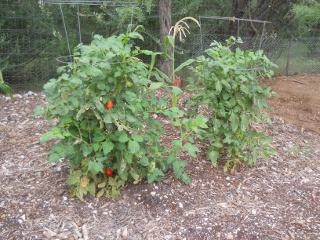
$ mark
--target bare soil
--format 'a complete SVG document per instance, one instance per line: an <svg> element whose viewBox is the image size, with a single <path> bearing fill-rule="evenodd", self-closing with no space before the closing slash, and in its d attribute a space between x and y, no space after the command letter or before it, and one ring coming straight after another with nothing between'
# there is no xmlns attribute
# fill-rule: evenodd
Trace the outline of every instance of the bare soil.
<svg viewBox="0 0 320 240"><path fill-rule="evenodd" d="M206 160L204 151L195 159L183 154L180 157L189 161L187 171L192 179L192 186L187 186L175 179L170 171L163 182L151 184L144 182L135 185L130 183L122 189L122 195L116 199L86 197L86 203L74 198L70 198L69 187L65 182L68 175L68 166L62 161L55 164L48 164L46 155L52 143L39 144L39 138L50 126L54 125L54 121L47 121L42 117L33 117L33 108L44 103L43 95L30 93L12 100L0 95L0 239L133 239L173 239L247 239L320 239L320 110L319 106L320 88L320 74L298 75L278 77L270 80L263 80L262 84L268 85L279 94L268 102L276 111L270 114L273 126L263 123L254 126L274 136L273 146L277 148L278 154L267 161L261 160L251 167L244 166L233 174L223 172L221 167L215 168ZM168 127L169 138L163 140L164 144L174 136L174 132ZM159 119L165 126L166 120Z"/></svg>
<svg viewBox="0 0 320 240"><path fill-rule="evenodd" d="M274 115L282 118L286 121L300 127L301 131L307 130L320 134L320 82L320 73L308 74L301 74L297 73L292 76L283 76L274 78L269 80L264 80L263 83L269 86L278 93L278 97L270 99L269 103L275 110Z"/></svg>

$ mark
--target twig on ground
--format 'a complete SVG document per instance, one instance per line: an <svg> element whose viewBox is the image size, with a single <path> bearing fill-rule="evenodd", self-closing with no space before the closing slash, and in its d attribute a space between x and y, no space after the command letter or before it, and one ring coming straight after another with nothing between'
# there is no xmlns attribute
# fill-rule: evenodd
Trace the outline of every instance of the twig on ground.
<svg viewBox="0 0 320 240"><path fill-rule="evenodd" d="M312 193L312 199L319 207L320 205L315 198L315 194L314 196L315 192L315 190L313 190Z"/></svg>
<svg viewBox="0 0 320 240"><path fill-rule="evenodd" d="M240 189L243 184L247 181L254 177L255 176L251 176L245 179L241 182L240 182L238 187L237 190L238 193Z"/></svg>
<svg viewBox="0 0 320 240"><path fill-rule="evenodd" d="M305 83L295 80L291 80L294 82L296 82L300 84L304 84Z"/></svg>

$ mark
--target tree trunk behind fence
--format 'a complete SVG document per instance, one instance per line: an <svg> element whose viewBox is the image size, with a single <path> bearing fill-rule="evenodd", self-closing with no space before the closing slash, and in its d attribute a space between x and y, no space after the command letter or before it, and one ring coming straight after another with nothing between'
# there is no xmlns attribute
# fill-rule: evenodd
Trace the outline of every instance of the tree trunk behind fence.
<svg viewBox="0 0 320 240"><path fill-rule="evenodd" d="M163 43L166 37L169 33L170 29L172 25L171 13L172 7L172 1L170 0L159 0L158 3L158 10L159 20L160 30L159 28L161 44L162 43ZM171 61L168 60L163 57L161 57L160 65L159 66L160 70L170 77L172 73ZM171 48L169 48L168 53L171 57ZM163 49L163 44L162 47Z"/></svg>

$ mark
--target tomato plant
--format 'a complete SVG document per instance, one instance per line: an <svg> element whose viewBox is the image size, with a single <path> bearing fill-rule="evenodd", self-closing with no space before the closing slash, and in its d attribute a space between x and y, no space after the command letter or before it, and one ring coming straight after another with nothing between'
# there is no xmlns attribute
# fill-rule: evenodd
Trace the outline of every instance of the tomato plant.
<svg viewBox="0 0 320 240"><path fill-rule="evenodd" d="M267 106L266 98L276 95L269 87L261 86L257 79L261 77L271 77L273 74L272 68L276 66L268 60L261 50L256 52L251 50L243 51L239 48L232 49L234 45L242 42L241 39L232 38L228 39L226 46L216 42L212 44L210 49L206 50L206 56L201 56L196 59L197 67L192 69L198 78L198 82L191 84L186 88L195 93L189 102L187 106L193 106L194 111L189 111L191 115L196 113L200 105L207 105L211 114L208 124L209 128L202 136L203 140L210 143L207 153L207 157L212 161L213 165L217 166L217 161L223 153L227 159L224 168L225 171L230 168L234 171L236 164L245 162L251 165L258 160L259 155L267 160L270 154L276 154L275 149L269 146L273 138L262 132L258 132L251 128L252 123L264 120L271 124L271 122L267 115L263 110L272 110Z"/></svg>
<svg viewBox="0 0 320 240"><path fill-rule="evenodd" d="M154 91L162 87L169 91L172 87L157 73L158 82L151 82L151 78L156 72L154 66L156 54L133 45L134 39L143 40L138 28L134 31L107 38L96 35L90 45L81 45L75 49L74 63L69 64L58 69L60 76L56 79L52 79L43 87L48 103L44 106L40 106L35 110L37 114L44 114L49 119L58 119L58 123L41 137L41 142L57 139L59 140L48 154L50 162L55 162L63 158L67 160L70 166L70 173L67 183L71 185L71 194L84 201L84 195L89 194L99 197L104 195L108 197L117 197L120 193L120 189L128 181L138 182L145 178L151 183L155 181L161 181L168 169L173 168L177 178L188 184L191 180L184 171L187 161L179 160L180 150L186 149L193 158L199 150L194 144L193 137L200 133L200 129L205 128L207 119L200 115L195 119L190 119L183 121L175 120L187 114L175 107L169 107L166 98L157 98ZM182 142L174 141L171 148L161 146L158 139L165 133L161 123L154 119L152 115L162 113L169 118L177 129L181 131ZM152 60L150 64L143 63L138 57L149 54ZM106 177L105 166L117 172L118 174ZM176 87L175 92L182 91Z"/></svg>
<svg viewBox="0 0 320 240"><path fill-rule="evenodd" d="M228 45L224 46L216 42L206 52L207 56L201 56L196 59L197 66L192 69L198 81L186 87L194 93L187 105L189 111L185 112L176 106L178 98L183 92L180 88L181 80L174 77L177 72L195 61L191 59L174 68L174 56L168 56L169 43L174 48L175 33L165 39L165 53L157 53L141 49L133 44L135 39L144 40L139 31L140 25L133 31L107 38L96 35L90 45L79 45L75 50L74 62L58 69L59 77L48 82L44 87L47 105L35 108L35 115L44 115L49 119L57 119L57 123L41 136L41 143L54 139L58 140L48 154L50 163L65 159L70 166L70 174L66 182L71 185L71 195L76 196L83 201L86 193L97 197L105 196L114 198L119 196L121 188L129 181L137 183L145 179L150 183L162 180L167 170L172 168L176 178L190 185L190 179L185 170L187 162L179 158L181 151L187 151L193 158L200 151L194 142L196 137L210 143L207 153L208 157L215 166L220 156L224 153L228 158L224 169L233 168L240 162L254 163L260 155L267 159L270 154L275 154L275 150L269 146L272 140L266 133L257 132L250 127L252 123L264 120L271 122L261 110L268 109L266 98L275 95L269 88L259 86L257 77L273 74L267 69L274 66L261 52L241 51L238 47L234 52L230 48L237 42L234 38L228 39ZM172 126L180 132L180 138L173 140L171 146L161 146L159 139L166 133L162 125L153 115L161 114L169 119ZM154 67L157 54L166 55L172 59L174 71L171 76L167 76ZM172 94L172 103L170 107L165 97L160 98L156 96L155 91L161 88ZM207 105L210 113L209 119L197 113L200 105ZM139 59L148 54L151 60L148 65ZM179 24L188 18L178 22L174 28L179 29ZM151 78L157 78L157 82L151 81Z"/></svg>

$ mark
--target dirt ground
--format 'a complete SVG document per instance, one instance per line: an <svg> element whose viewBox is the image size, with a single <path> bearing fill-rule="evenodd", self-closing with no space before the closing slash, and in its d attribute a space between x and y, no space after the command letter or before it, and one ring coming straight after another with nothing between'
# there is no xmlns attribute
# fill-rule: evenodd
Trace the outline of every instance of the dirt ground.
<svg viewBox="0 0 320 240"><path fill-rule="evenodd" d="M86 203L74 198L70 198L69 187L65 182L68 175L68 166L62 161L55 164L48 164L46 155L50 148L50 143L39 145L39 138L54 122L49 122L40 117L32 117L34 107L44 103L43 95L29 92L12 100L5 96L0 96L0 183L0 240L19 239L130 239L134 240L147 239L197 240L204 239L243 239L247 240L260 239L320 239L320 74L284 76L262 81L277 92L279 96L269 100L270 104L276 111L270 115L273 122L272 126L263 123L254 127L269 132L274 138L273 145L279 152L268 161L261 160L251 167L244 167L232 174L223 172L221 167L215 168L206 160L204 150L195 160L182 153L181 158L189 161L187 171L192 179L192 186L187 186L175 179L170 171L163 182L151 184L144 182L135 185L129 184L122 189L122 195L116 199L86 197Z"/></svg>
<svg viewBox="0 0 320 240"><path fill-rule="evenodd" d="M281 117L286 121L300 127L301 131L307 130L320 134L320 74L294 74L296 75L285 77L287 76L276 77L270 80L264 80L263 83L269 86L278 93L278 97L270 99L269 104L275 109L275 116Z"/></svg>

